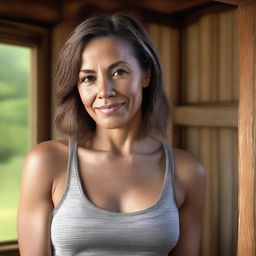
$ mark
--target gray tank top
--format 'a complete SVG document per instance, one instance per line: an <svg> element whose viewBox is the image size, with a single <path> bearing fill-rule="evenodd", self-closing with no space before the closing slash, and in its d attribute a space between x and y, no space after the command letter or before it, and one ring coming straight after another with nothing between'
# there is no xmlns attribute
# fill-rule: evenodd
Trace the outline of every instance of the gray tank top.
<svg viewBox="0 0 256 256"><path fill-rule="evenodd" d="M69 143L69 155L67 183L63 197L53 212L51 227L51 237L53 256L92 256L111 255L126 256L130 255L141 256L162 256L167 255L174 248L178 241L179 237L179 216L175 198L175 193L173 183L173 160L171 148L163 144L166 162L166 168L164 181L161 193L158 199L153 205L146 209L135 212L127 213L121 213L104 210L96 206L88 199L83 191L80 178L77 161L77 143Z"/></svg>

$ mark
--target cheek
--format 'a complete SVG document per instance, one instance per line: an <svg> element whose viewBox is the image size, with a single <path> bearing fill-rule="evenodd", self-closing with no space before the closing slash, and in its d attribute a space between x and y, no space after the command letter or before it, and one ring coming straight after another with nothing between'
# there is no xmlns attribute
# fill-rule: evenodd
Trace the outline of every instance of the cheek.
<svg viewBox="0 0 256 256"><path fill-rule="evenodd" d="M119 92L124 95L134 96L138 94L138 92L140 92L142 91L142 87L141 80L137 78L124 82L126 83L120 85L119 88Z"/></svg>
<svg viewBox="0 0 256 256"><path fill-rule="evenodd" d="M84 106L87 107L93 106L92 105L95 99L96 95L96 91L93 89L85 89L81 88L79 91L80 96Z"/></svg>

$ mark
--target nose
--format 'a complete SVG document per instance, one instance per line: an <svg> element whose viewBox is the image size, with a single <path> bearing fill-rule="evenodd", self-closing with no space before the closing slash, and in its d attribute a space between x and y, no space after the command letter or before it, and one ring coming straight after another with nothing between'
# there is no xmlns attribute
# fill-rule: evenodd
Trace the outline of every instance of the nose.
<svg viewBox="0 0 256 256"><path fill-rule="evenodd" d="M98 97L101 98L107 98L115 96L116 94L112 81L106 77L103 77L103 76L99 78L98 83Z"/></svg>

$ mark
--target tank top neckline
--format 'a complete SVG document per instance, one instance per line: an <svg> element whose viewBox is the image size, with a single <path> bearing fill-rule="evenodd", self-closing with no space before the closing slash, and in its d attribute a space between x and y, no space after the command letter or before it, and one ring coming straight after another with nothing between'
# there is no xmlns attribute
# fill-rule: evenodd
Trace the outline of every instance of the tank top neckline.
<svg viewBox="0 0 256 256"><path fill-rule="evenodd" d="M162 141L162 147L164 151L165 161L165 170L164 179L160 193L156 201L150 206L144 209L138 211L132 212L116 212L108 210L103 209L97 206L92 202L89 200L84 191L81 180L80 171L78 167L78 147L76 142L70 142L69 148L71 149L68 149L73 151L73 159L72 159L74 166L75 178L76 178L79 191L81 197L83 202L85 203L87 207L89 207L96 212L105 215L103 214L114 216L120 216L118 217L127 216L132 216L141 215L154 210L160 205L168 187L170 172L170 162L168 150L164 143Z"/></svg>

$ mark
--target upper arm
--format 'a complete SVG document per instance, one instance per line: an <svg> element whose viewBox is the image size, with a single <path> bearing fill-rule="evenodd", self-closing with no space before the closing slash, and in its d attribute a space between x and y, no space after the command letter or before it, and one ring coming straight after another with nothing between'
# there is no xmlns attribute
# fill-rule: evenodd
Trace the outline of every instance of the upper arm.
<svg viewBox="0 0 256 256"><path fill-rule="evenodd" d="M204 202L205 183L205 179L203 167L199 161L190 155L183 163L179 168L182 170L177 174L179 181L182 185L185 191L185 198L182 204L179 209L180 221L180 237L177 245L171 253L172 256L179 256L183 255L190 256L195 256L199 255L200 244L201 234L201 227L203 214Z"/></svg>
<svg viewBox="0 0 256 256"><path fill-rule="evenodd" d="M51 256L50 230L51 216L53 208L51 197L52 186L53 182L53 175L51 171L51 162L52 162L50 154L47 149L47 145L39 145L27 155L22 172L21 187L17 224L19 245L21 256Z"/></svg>

